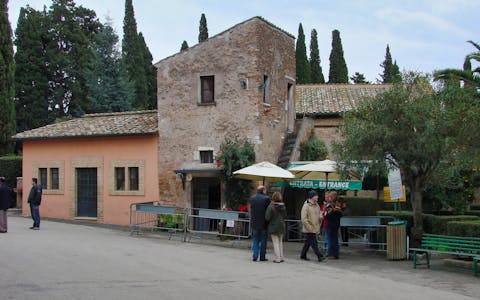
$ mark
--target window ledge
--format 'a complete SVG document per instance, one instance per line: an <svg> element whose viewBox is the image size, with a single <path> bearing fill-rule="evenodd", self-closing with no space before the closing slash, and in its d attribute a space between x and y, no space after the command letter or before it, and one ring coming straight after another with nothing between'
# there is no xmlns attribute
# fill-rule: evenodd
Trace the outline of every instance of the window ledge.
<svg viewBox="0 0 480 300"><path fill-rule="evenodd" d="M216 102L212 102L210 103L197 103L197 106L216 106Z"/></svg>

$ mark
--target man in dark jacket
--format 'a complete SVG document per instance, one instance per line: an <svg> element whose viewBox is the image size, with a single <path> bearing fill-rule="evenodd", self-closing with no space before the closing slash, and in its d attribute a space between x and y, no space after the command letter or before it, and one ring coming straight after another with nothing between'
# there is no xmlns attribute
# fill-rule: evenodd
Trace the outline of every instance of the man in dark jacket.
<svg viewBox="0 0 480 300"><path fill-rule="evenodd" d="M28 203L30 204L31 214L33 221L33 226L29 228L31 229L36 230L39 230L40 222L39 206L40 206L42 198L42 189L41 185L37 183L37 178L32 178L32 187L29 194L28 199Z"/></svg>
<svg viewBox="0 0 480 300"><path fill-rule="evenodd" d="M10 208L10 196L12 191L10 187L8 187L5 183L5 179L4 177L0 177L0 233L6 233L8 229L8 225L7 220L8 209Z"/></svg>
<svg viewBox="0 0 480 300"><path fill-rule="evenodd" d="M258 258L262 261L267 261L266 254L267 232L267 226L265 218L265 213L267 208L270 203L269 198L265 193L265 187L260 185L257 189L257 193L250 198L249 203L250 219L250 223L252 230L252 238L253 242L252 249L253 253L252 260L256 262Z"/></svg>

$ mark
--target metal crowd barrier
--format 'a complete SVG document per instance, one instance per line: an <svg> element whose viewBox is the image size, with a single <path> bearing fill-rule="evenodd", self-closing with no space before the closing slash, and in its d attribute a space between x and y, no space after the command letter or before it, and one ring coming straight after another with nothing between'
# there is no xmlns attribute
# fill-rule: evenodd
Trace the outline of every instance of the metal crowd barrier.
<svg viewBox="0 0 480 300"><path fill-rule="evenodd" d="M205 234L218 237L229 237L237 239L250 238L250 221L248 212L217 210L198 208L183 208L172 206L165 206L161 205L157 202L147 202L143 203L135 203L130 205L130 234L142 234L142 230L159 231L165 231L169 233L169 239L178 233L182 233L183 241L186 241L188 235L190 241L192 236L200 236Z"/></svg>
<svg viewBox="0 0 480 300"><path fill-rule="evenodd" d="M201 208L188 208L186 217L188 219L186 232L190 234L188 237L206 235L214 235L220 237L232 237L237 239L248 238L250 237L250 223L249 214L246 212L207 209Z"/></svg>
<svg viewBox="0 0 480 300"><path fill-rule="evenodd" d="M130 205L130 223L131 235L136 234L141 234L143 230L147 229L153 231L165 231L169 233L169 240L174 235L180 232L185 233L186 227L185 209L183 208L171 206L163 206L158 204L158 202L147 202L145 203L135 203Z"/></svg>

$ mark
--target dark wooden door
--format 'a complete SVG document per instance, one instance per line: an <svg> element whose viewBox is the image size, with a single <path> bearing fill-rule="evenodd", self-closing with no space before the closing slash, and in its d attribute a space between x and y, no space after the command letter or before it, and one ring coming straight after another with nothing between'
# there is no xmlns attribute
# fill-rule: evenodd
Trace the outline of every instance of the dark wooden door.
<svg viewBox="0 0 480 300"><path fill-rule="evenodd" d="M76 168L77 192L77 217L97 217L97 168Z"/></svg>

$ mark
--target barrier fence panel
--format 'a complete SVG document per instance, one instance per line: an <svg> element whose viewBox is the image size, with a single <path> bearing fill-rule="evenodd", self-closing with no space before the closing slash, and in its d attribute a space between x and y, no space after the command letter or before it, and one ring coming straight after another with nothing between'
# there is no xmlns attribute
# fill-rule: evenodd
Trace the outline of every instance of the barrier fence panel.
<svg viewBox="0 0 480 300"><path fill-rule="evenodd" d="M249 214L246 212L218 210L199 208L189 208L187 211L187 224L186 232L192 235L200 235L204 234L211 235L238 238L236 239L249 238L250 234L250 226Z"/></svg>
<svg viewBox="0 0 480 300"><path fill-rule="evenodd" d="M185 209L183 208L171 206L164 206L160 205L156 202L148 202L144 203L135 203L130 205L130 224L131 234L141 234L143 228L153 231L157 230L160 231L165 231L169 233L169 239L178 232L185 232L186 228Z"/></svg>

